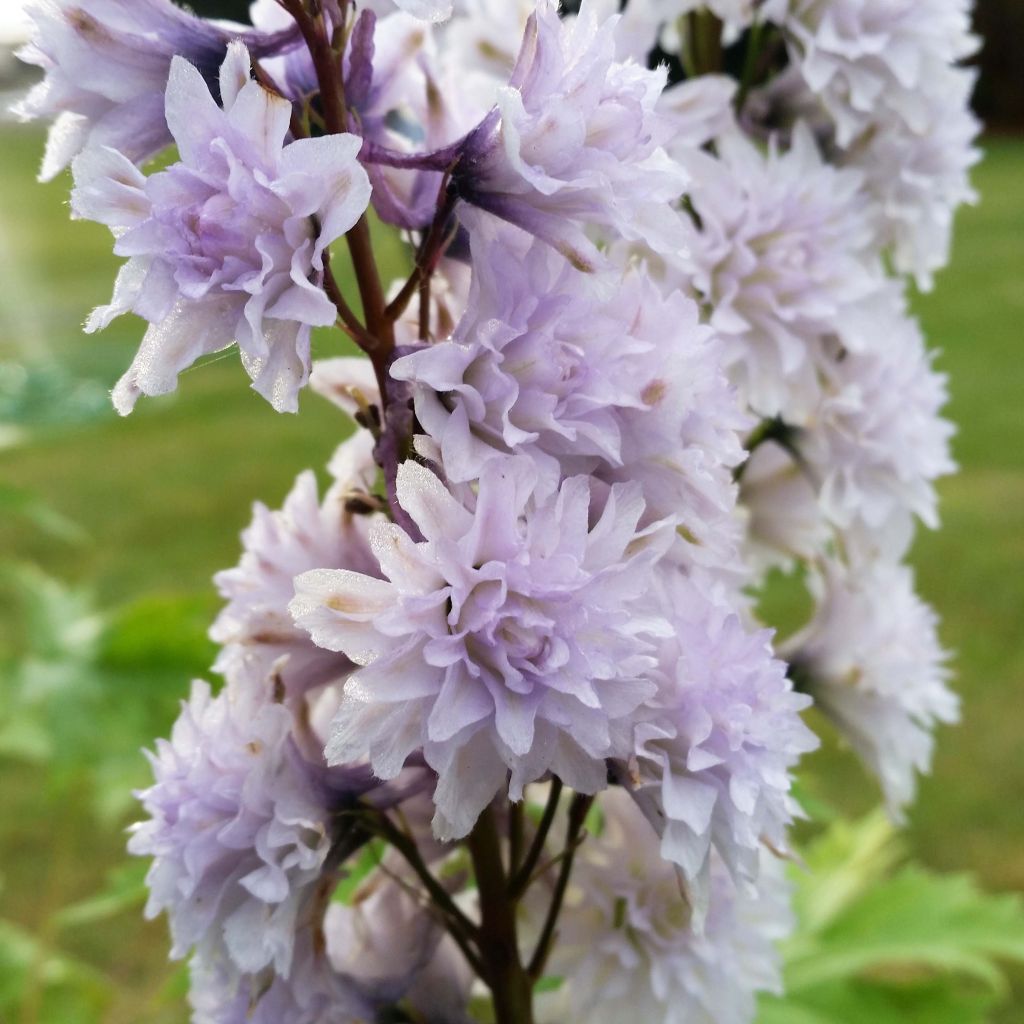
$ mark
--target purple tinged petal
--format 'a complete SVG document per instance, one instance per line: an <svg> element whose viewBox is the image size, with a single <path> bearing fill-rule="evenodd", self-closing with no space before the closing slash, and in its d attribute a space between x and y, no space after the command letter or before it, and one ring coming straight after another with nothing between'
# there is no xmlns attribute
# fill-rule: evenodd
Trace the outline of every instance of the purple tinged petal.
<svg viewBox="0 0 1024 1024"><path fill-rule="evenodd" d="M228 45L225 59L220 68L218 80L219 84L221 104L225 110L230 110L242 89L250 82L251 61L249 52L245 45L237 40Z"/></svg>
<svg viewBox="0 0 1024 1024"><path fill-rule="evenodd" d="M507 768L495 755L491 739L486 730L479 730L465 743L457 747L448 746L435 754L428 746L427 759L440 775L435 797L437 812L434 819L434 833L440 840L448 840L464 836L470 832L480 813L488 804L505 781Z"/></svg>
<svg viewBox="0 0 1024 1024"><path fill-rule="evenodd" d="M316 140L313 149L285 147L291 105L247 77L248 53L241 44L233 44L223 67L228 113L216 105L200 72L182 57L171 62L166 101L168 123L179 145L180 162L144 180L121 156L86 154L77 161L76 209L107 224L118 238L114 251L135 258L119 279L113 302L93 315L88 327L95 330L129 308L152 322L139 356L114 395L119 410L128 412L139 393L164 394L191 359L236 341L254 388L279 411L296 411L298 393L310 376L310 327L334 324L337 311L320 286L323 250L336 232L348 230L362 214L370 195L366 175L355 159L359 143L349 135L336 141ZM334 161L327 169L311 161L304 172L297 169L303 157ZM182 323L197 334L192 340L181 336ZM287 165L284 177L275 177L281 164ZM173 279L178 295L167 294Z"/></svg>
<svg viewBox="0 0 1024 1024"><path fill-rule="evenodd" d="M301 574L295 581L295 598L288 607L297 625L309 632L316 644L329 650L342 651L357 664L367 664L386 651L372 626L373 618L391 607L395 599L393 584L348 570L319 570Z"/></svg>
<svg viewBox="0 0 1024 1024"><path fill-rule="evenodd" d="M226 121L224 112L215 102L200 72L183 57L175 56L171 63L166 90L165 113L167 125L177 145L182 161L190 165L201 165L213 140L223 135Z"/></svg>
<svg viewBox="0 0 1024 1024"><path fill-rule="evenodd" d="M178 375L202 356L217 351L232 343L237 301L231 298L222 298L200 304L193 308L181 301L163 321L150 326L132 364L116 385L112 395L115 408L120 415L129 415L140 394L154 396L169 393L175 389Z"/></svg>
<svg viewBox="0 0 1024 1024"><path fill-rule="evenodd" d="M412 461L406 461L397 468L397 496L402 508L408 513L427 539L440 538L446 535L463 533L471 526L472 518L465 508L460 505L434 474L424 467Z"/></svg>
<svg viewBox="0 0 1024 1024"><path fill-rule="evenodd" d="M429 593L443 585L443 578L436 568L421 560L415 544L401 528L393 523L380 522L373 527L370 536L371 550L378 561L382 572L393 584L400 593L421 594Z"/></svg>
<svg viewBox="0 0 1024 1024"><path fill-rule="evenodd" d="M665 813L671 818L682 822L696 834L701 835L707 831L711 823L712 814L718 797L717 791L714 787L689 778L666 774L662 788Z"/></svg>
<svg viewBox="0 0 1024 1024"><path fill-rule="evenodd" d="M435 743L446 743L465 729L482 721L494 712L494 704L487 694L464 670L461 665L455 664L447 673L431 710L426 727L426 740Z"/></svg>
<svg viewBox="0 0 1024 1024"><path fill-rule="evenodd" d="M421 646L413 643L393 652L389 658L379 658L359 670L345 682L345 695L353 701L368 704L400 704L433 695L437 689L442 673L424 662Z"/></svg>
<svg viewBox="0 0 1024 1024"><path fill-rule="evenodd" d="M74 162L75 186L70 197L73 216L120 228L139 223L151 213L152 204L145 192L146 179L130 160L110 147L96 147L77 157Z"/></svg>
<svg viewBox="0 0 1024 1024"><path fill-rule="evenodd" d="M248 80L239 92L232 106L225 107L226 119L229 125L245 139L246 146L255 146L260 166L270 169L278 163L289 129L292 107L289 101L265 88L257 82Z"/></svg>

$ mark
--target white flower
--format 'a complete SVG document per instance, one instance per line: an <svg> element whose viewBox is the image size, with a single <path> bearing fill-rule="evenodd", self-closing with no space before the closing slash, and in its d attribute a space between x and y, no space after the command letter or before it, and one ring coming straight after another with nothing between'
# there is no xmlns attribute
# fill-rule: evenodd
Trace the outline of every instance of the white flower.
<svg viewBox="0 0 1024 1024"><path fill-rule="evenodd" d="M932 529L938 525L934 480L955 470L948 445L955 428L939 414L947 399L946 376L936 373L917 323L907 312L898 288L879 294L876 300L879 332L871 349L845 352L822 369L824 398L812 419L796 438L799 451L819 485L819 499L826 518L843 530L857 529L863 539L880 549L899 553L901 538L908 539L914 514Z"/></svg>
<svg viewBox="0 0 1024 1024"><path fill-rule="evenodd" d="M690 259L694 285L710 308L710 323L724 340L730 370L754 412L767 418L781 414L789 423L802 423L818 402L822 338L845 333L847 320L876 288L881 270L872 248L874 239L869 206L861 190L862 178L858 172L833 168L823 161L809 130L801 123L794 131L791 149L782 153L773 142L765 155L735 132L718 140L718 158L696 150L684 158L693 178L691 198L699 225L691 232Z"/></svg>
<svg viewBox="0 0 1024 1024"><path fill-rule="evenodd" d="M954 723L958 717L958 699L949 687L948 657L938 642L936 613L915 594L913 572L905 566L879 561L847 568L829 560L810 580L818 607L809 625L786 643L783 653L818 704L835 722L860 757L880 781L891 812L898 818L915 793L915 772L929 771L936 723Z"/></svg>
<svg viewBox="0 0 1024 1024"><path fill-rule="evenodd" d="M760 571L775 566L790 567L795 559L810 559L825 549L832 536L818 500L818 491L807 470L790 452L773 440L758 445L743 466L740 489L740 506L746 516L746 557L755 570Z"/></svg>
<svg viewBox="0 0 1024 1024"><path fill-rule="evenodd" d="M734 126L733 102L737 88L736 81L727 75L708 74L675 84L666 89L659 100L658 107L670 128L665 150L675 159L685 159L685 154L702 147L712 139L727 134Z"/></svg>
<svg viewBox="0 0 1024 1024"><path fill-rule="evenodd" d="M861 132L893 116L901 120L913 133L924 134L930 126L929 98L942 90L948 67L973 53L978 42L970 33L970 0L792 0L785 15L784 26L794 42L793 53L803 79L833 117L839 146L845 147Z"/></svg>
<svg viewBox="0 0 1024 1024"><path fill-rule="evenodd" d="M226 690L214 699L206 683L196 682L168 741L160 740L151 759L156 782L139 796L151 818L134 826L129 851L154 858L146 881L150 889L147 917L166 909L170 919L174 957L182 957L196 945L210 958L228 958L239 970L253 974L272 965L278 974L289 974L300 913L325 864L333 840L328 792L318 786L311 767L303 761L292 739L293 716L288 709L261 696Z"/></svg>
<svg viewBox="0 0 1024 1024"><path fill-rule="evenodd" d="M698 932L672 865L660 858L656 839L622 790L611 789L600 797L603 825L599 836L587 838L580 849L549 972L565 978L546 1013L544 996L540 997L541 1019L556 1024L619 1024L632 1020L646 1024L751 1024L755 1017L755 993L781 991L779 957L774 944L792 929L789 889L779 863L766 853L761 883L755 894L736 887L720 860L713 861L711 872L711 906L702 930Z"/></svg>
<svg viewBox="0 0 1024 1024"><path fill-rule="evenodd" d="M926 127L916 132L896 121L882 123L858 139L839 157L843 165L861 170L865 177L865 187L876 205L879 224L879 244L891 250L895 269L914 276L920 288L931 288L933 273L948 264L954 215L960 204L976 202L977 196L969 182L969 170L982 156L975 144L981 125L970 110L970 96L975 80L975 71L951 67L935 74L941 85L927 98Z"/></svg>

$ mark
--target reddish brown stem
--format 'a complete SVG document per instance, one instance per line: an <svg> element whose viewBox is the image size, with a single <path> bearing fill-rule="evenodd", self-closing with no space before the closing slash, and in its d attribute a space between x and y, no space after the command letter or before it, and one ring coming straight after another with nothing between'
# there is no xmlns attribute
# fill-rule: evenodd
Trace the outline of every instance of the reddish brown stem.
<svg viewBox="0 0 1024 1024"><path fill-rule="evenodd" d="M376 343L367 349L382 388L382 402L387 403L386 387L387 368L394 346L393 326L385 314L386 302L374 254L367 216L364 214L346 236L363 307L366 330ZM322 14L311 15L302 0L277 0L295 19L306 43L316 72L325 125L329 134L339 134L347 131L347 117L341 68L341 56L332 45Z"/></svg>
<svg viewBox="0 0 1024 1024"><path fill-rule="evenodd" d="M473 863L481 907L480 950L485 970L484 979L491 989L497 1024L533 1024L532 983L520 959L514 902L508 892L499 836L493 809L489 807L482 813L467 842Z"/></svg>

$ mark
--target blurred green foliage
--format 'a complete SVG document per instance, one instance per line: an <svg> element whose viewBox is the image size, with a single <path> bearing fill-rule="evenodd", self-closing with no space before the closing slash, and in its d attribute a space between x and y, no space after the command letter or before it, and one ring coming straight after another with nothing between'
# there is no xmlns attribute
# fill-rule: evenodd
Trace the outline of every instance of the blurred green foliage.
<svg viewBox="0 0 1024 1024"><path fill-rule="evenodd" d="M66 222L66 181L39 187L30 180L42 146L39 131L3 127L0 172L0 759L6 783L0 790L0 1018L25 1024L178 1024L183 1021L184 974L166 961L166 926L142 921L144 866L124 855L124 827L132 818L131 790L147 780L142 748L167 731L192 676L205 674L214 654L205 632L218 606L210 574L235 562L251 499L278 504L299 469L323 464L347 428L332 408L307 395L301 417L280 417L251 392L232 352L184 375L178 395L143 403L128 422L116 420L104 397L138 342L139 325L126 318L95 339L81 336L79 326L88 309L108 297L117 264L104 228ZM990 896L960 872L971 870L988 890L1024 887L1024 761L1019 754L1024 655L1019 632L1024 580L1014 569L1024 555L1024 368L1017 357L1024 311L1019 275L1024 263L1024 144L993 143L977 180L986 201L962 217L955 265L918 305L952 383L962 475L943 484L945 529L922 537L915 552L923 590L943 613L945 642L957 650L966 723L941 735L935 776L925 783L908 832L900 842L871 810L879 796L850 757L831 743L809 763L803 802L817 817L803 832L806 869L793 868L801 928L786 950L788 997L764 1002L762 1024L973 1024L985 1020L1024 1024L1024 1002L1009 995L996 962L1024 959L1021 909L1016 898ZM783 580L767 599L774 621L796 622L803 596ZM832 805L865 816L854 826L833 817ZM316 338L316 355L336 354L333 338ZM398 267L398 249L385 239L385 262ZM904 862L904 845L928 869Z"/></svg>
<svg viewBox="0 0 1024 1024"><path fill-rule="evenodd" d="M758 1024L974 1024L982 1024L1008 992L998 961L1024 961L1024 905L1019 896L988 896L966 875L939 875L905 863L902 844L880 810L853 824L837 820L803 849L804 865L790 870L795 887L796 933L783 947L785 996L763 999Z"/></svg>

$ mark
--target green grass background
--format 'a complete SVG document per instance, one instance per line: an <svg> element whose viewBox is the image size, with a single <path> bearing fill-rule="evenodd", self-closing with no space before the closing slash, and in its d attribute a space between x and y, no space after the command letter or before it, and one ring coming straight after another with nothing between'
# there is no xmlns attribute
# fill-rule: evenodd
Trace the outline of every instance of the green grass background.
<svg viewBox="0 0 1024 1024"><path fill-rule="evenodd" d="M98 336L83 336L79 327L89 308L108 299L117 265L105 228L67 221L67 180L40 187L31 179L42 148L40 132L7 126L0 129L0 360L66 371L66 386L39 400L38 425L22 441L0 448L0 482L30 490L87 531L87 544L66 545L15 519L0 520L0 554L35 562L53 574L91 588L103 608L155 594L193 596L197 622L216 612L210 574L235 562L253 499L277 505L302 467L322 466L345 430L342 418L314 395L304 395L300 417L280 416L252 392L234 353L184 374L176 396L142 402L128 421L107 412L68 424L80 381L95 394L110 387L131 358L142 330L128 317ZM983 201L960 216L953 265L916 304L953 388L949 414L961 428L955 447L963 472L942 484L943 529L920 537L914 552L922 590L944 616L943 639L954 650L964 708L964 724L941 733L934 775L924 782L907 833L915 856L938 869L972 870L991 889L1024 889L1024 757L1022 753L1024 566L1024 280L1024 143L992 139L975 179ZM86 802L54 797L45 772L2 761L4 784L0 789L0 914L116 977L119 992L103 1019L111 1024L169 1024L184 1017L168 996L176 991L163 922L143 924L139 907L87 928L53 934L52 912L94 892L123 849L121 824L98 825ZM818 793L855 811L874 806L878 792L851 761L831 747L817 757ZM0 599L0 646L16 644L21 623L10 589ZM50 1024L38 999L22 1008L19 1024ZM1024 1024L1024 997L1018 997L999 1019L1007 1024ZM318 356L338 351L330 337L317 339ZM183 696L188 679L164 684ZM104 699L115 703L125 696L111 691Z"/></svg>

